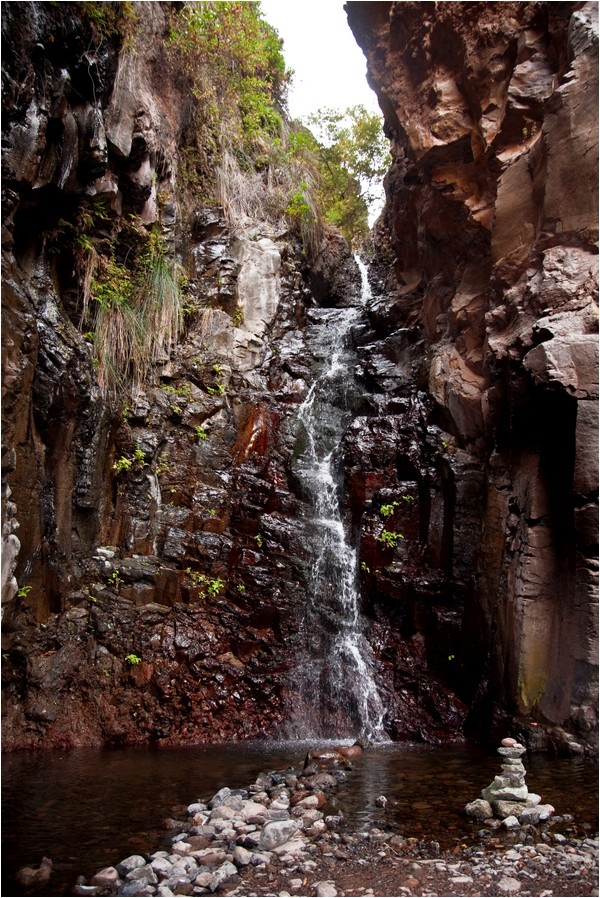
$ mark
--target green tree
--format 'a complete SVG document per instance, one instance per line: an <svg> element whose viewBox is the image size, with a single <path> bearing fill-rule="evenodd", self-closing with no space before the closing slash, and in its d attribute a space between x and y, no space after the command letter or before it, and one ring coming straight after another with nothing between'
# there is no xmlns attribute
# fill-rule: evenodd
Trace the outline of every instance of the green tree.
<svg viewBox="0 0 600 898"><path fill-rule="evenodd" d="M368 232L368 218L369 206L377 197L382 179L390 164L388 143L383 133L381 119L378 115L369 113L363 105L356 105L345 110L321 109L307 119L319 147L320 165L320 184L319 197L325 220L339 228L349 240L362 239Z"/></svg>

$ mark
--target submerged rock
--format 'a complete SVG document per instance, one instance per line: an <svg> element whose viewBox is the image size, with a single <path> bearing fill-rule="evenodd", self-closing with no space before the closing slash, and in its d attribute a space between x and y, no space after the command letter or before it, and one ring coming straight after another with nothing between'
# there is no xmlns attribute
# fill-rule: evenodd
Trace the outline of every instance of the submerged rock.
<svg viewBox="0 0 600 898"><path fill-rule="evenodd" d="M33 888L37 886L43 885L49 881L52 873L53 863L51 859L43 856L40 864L37 868L26 866L19 869L16 876L18 882L22 885L28 888Z"/></svg>

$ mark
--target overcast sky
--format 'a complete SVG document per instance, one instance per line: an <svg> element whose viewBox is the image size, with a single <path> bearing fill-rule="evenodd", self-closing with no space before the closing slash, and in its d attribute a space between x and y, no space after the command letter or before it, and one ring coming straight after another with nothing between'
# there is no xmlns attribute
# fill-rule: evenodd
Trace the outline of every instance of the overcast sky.
<svg viewBox="0 0 600 898"><path fill-rule="evenodd" d="M344 108L361 103L372 112L380 112L375 96L366 83L366 62L347 23L343 0L261 0L261 6L265 19L276 28L284 42L283 53L287 64L295 73L289 96L290 117L297 118L308 115L321 107Z"/></svg>

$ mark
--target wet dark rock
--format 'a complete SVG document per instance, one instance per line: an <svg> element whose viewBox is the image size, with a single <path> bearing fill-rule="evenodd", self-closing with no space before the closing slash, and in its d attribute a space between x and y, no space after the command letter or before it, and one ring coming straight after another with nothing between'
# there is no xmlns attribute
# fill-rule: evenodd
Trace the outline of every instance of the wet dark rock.
<svg viewBox="0 0 600 898"><path fill-rule="evenodd" d="M371 236L373 300L368 304L372 335L362 335L366 377L385 415L392 397L407 397L408 405L393 422L356 418L349 440L351 506L356 527L361 525L365 586L377 608L383 585L385 606L376 617L393 619L403 638L424 640L428 664L472 706L466 724L469 733L497 734L531 715L538 726L527 745L546 747L554 725L579 735L562 749L570 753L583 742L595 751L587 695L595 691L597 630L585 610L596 598L597 551L585 537L588 499L573 500L573 477L582 476L582 498L597 490L597 464L585 462L597 438L583 439L589 415L595 414L596 373L588 377L593 285L596 281L597 215L595 207L573 187L557 158L555 139L570 147L568 161L586 182L597 184L597 166L583 159L583 146L597 141L597 107L581 106L574 96L591 88L597 53L597 24L590 8L546 6L545 43L532 38L533 6L517 5L478 4L474 19L468 4L448 4L430 19L421 4L349 3L348 20L367 59L369 81L379 97L394 162L386 178L386 207ZM391 487L399 500L402 479L418 484L418 533L384 556L376 542L382 525L363 508ZM410 732L410 715L392 709L397 739ZM440 718L419 730L426 739L444 730ZM555 648L553 633L573 648L570 660ZM434 586L435 600L412 587L419 580ZM502 64L493 74L488 49L492 43ZM578 125L566 126L566 110L578 107ZM469 59L469 78L464 78L464 59ZM524 227L516 238L515 219Z"/></svg>
<svg viewBox="0 0 600 898"><path fill-rule="evenodd" d="M310 508L294 467L302 447L296 414L323 359L314 337L332 309L356 304L360 291L357 264L340 236L329 230L310 265L283 226L233 231L219 207L195 208L173 165L187 125L187 94L162 45L170 6L148 3L129 53L117 37L94 53L90 23L64 4L8 4L2 21L6 40L3 133L3 526L4 746L9 749L101 744L179 743L281 735L299 703L295 666L302 650L310 567L303 527ZM594 586L597 435L593 310L595 249L594 178L594 27L586 8L549 3L540 22L531 4L512 4L501 18L493 5L447 4L431 22L422 4L352 4L348 11L384 109L395 161L386 181L388 203L373 236L371 279L375 293L353 326L348 360L354 381L338 468L346 530L359 550L361 608L386 712L382 727L393 738L435 743L462 736L465 725L486 735L514 721L529 746L581 753L596 742ZM82 309L73 242L60 232L82 212L100 211L118 229L132 212L143 226L158 225L187 275L185 331L173 353L161 359L124 414L100 395L90 335L81 332ZM316 644L339 627L335 617L324 614L309 634ZM395 35L402 33L424 75L414 82ZM322 726L354 731L339 709L329 708ZM131 457L139 445L145 462L118 473L116 460ZM541 625L569 651L538 643ZM505 61L490 82L488 48Z"/></svg>

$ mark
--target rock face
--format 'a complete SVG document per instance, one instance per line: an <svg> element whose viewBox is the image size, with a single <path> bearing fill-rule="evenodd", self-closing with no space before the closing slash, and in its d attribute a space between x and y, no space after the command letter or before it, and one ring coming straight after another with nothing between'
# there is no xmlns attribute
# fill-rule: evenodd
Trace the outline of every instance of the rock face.
<svg viewBox="0 0 600 898"><path fill-rule="evenodd" d="M386 179L386 206L373 234L375 300L370 315L380 348L371 340L367 351L382 405L382 416L356 425L357 454L365 455L376 427L386 435L387 455L356 475L358 493L381 487L384 469L398 501L398 529L418 532L424 564L405 549L375 578L374 603L393 602L405 627L421 629L414 617L428 615L439 636L439 653L447 654L471 679L471 729L499 729L508 715L524 725L520 736L542 746L541 729L525 726L526 717L544 725L552 743L572 748L595 742L597 694L597 270L597 5L590 3L349 3L348 21L368 61L368 79L377 94L392 145L393 165ZM366 536L371 528L367 513L359 506L355 512ZM390 395L400 396L392 417Z"/></svg>
<svg viewBox="0 0 600 898"><path fill-rule="evenodd" d="M340 625L324 610L307 615L307 595L318 595L304 522L314 511L296 467L303 448L298 412L322 368L324 344L312 335L361 295L358 267L338 234L325 232L318 253L308 260L287 221L241 220L199 197L214 174L215 160L197 154L185 77L164 43L173 4L144 4L144 17L97 35L98 23L68 4L8 4L2 22L6 42L3 132L3 571L4 748L229 739L279 734L312 703L311 689L298 690L298 658L314 658L310 647L334 643ZM341 419L352 421L336 443L330 483L339 496L343 544L358 549L362 628L351 648L369 642L373 680L386 712L380 726L394 738L433 742L461 735L467 709L486 733L510 715L523 722L522 739L544 731L525 722L549 724L553 739L574 750L593 742L595 437L593 295L595 219L587 184L594 175L594 30L587 5L503 4L502 20L493 4L437 4L434 20L428 4L350 4L350 22L365 49L393 141L394 165L387 179L388 205L373 235L372 296L354 317L344 352L353 386ZM125 261L153 226L184 274L184 328L175 346L158 345L147 377L127 396L104 393L86 320L86 270L80 251L89 236ZM353 734L352 701L322 704L332 731Z"/></svg>
<svg viewBox="0 0 600 898"><path fill-rule="evenodd" d="M305 621L312 561L303 537L308 501L292 466L301 451L297 413L321 363L307 328L309 311L318 305L344 307L360 296L360 275L348 247L338 234L326 231L310 265L286 221L234 221L216 205L199 204L185 149L192 127L185 77L163 43L173 5L157 3L132 25L125 21L99 35L98 22L69 7L45 4L11 5L3 19L7 49L5 56L4 176L3 431L4 590L3 667L4 748L229 739L278 734L311 703L312 695L298 695L297 663L312 635ZM84 324L86 271L76 247L111 245L126 261L144 229L154 227L185 273L185 326L176 346L158 351L151 374L128 397L103 395L94 357L93 335ZM406 670L401 684L410 701L398 698L394 665L377 676L391 708L402 707L412 723L405 733L439 737L459 733L465 709L424 669L414 689ZM353 708L334 708L326 702L331 731L357 735ZM408 668L425 659L419 644L406 654ZM216 176L209 160L200 159L205 181ZM428 689L437 697L427 704L417 700ZM349 338L350 365L360 363ZM384 651L396 654L393 637Z"/></svg>
<svg viewBox="0 0 600 898"><path fill-rule="evenodd" d="M98 38L89 22L72 12L31 4L27 16L15 5L2 17L8 45L6 55L3 266L3 519L4 683L8 690L5 747L147 741L151 738L227 738L276 730L279 715L275 684L285 666L283 606L297 590L296 558L287 545L288 512L281 510L285 474L275 444L281 408L272 391L294 406L303 385L290 389L283 373L273 384L267 331L292 329L309 293L284 235L233 234L220 209L184 205L185 182L176 148L189 127L185 85L162 44L169 4L156 4L146 10L127 46ZM189 273L186 329L176 353L159 364L148 388L136 390L124 415L101 395L94 370L90 337L80 332L81 305L76 264L60 223L82 207L108 228L128 217L159 225ZM274 591L269 569L290 584L286 598ZM265 552L256 545L258 531L264 533Z"/></svg>

